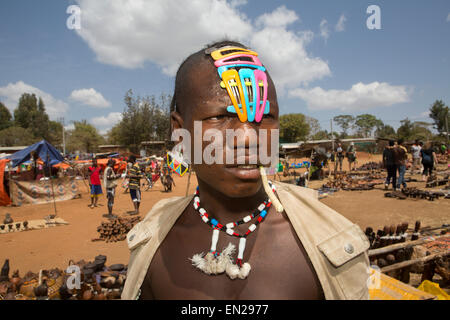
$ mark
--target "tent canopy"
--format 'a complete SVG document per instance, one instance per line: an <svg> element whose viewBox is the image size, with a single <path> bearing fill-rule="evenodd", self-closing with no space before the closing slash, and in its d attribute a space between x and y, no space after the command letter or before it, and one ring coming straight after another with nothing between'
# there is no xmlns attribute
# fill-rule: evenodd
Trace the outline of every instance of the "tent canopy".
<svg viewBox="0 0 450 320"><path fill-rule="evenodd" d="M51 166L64 161L63 157L58 150L45 140L43 140L26 148L11 155L9 158L12 162L13 167L15 167L26 161L30 160L33 150L39 158L47 165Z"/></svg>

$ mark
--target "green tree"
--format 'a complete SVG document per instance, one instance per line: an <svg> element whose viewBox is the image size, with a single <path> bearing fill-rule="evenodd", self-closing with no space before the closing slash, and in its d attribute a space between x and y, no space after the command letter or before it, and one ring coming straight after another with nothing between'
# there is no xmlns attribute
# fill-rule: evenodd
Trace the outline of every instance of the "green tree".
<svg viewBox="0 0 450 320"><path fill-rule="evenodd" d="M295 114L289 114L283 115L279 117L280 133L280 137L281 141L289 143L290 142L295 142L305 140L310 132L310 128L306 120L304 115L300 113Z"/></svg>
<svg viewBox="0 0 450 320"><path fill-rule="evenodd" d="M164 140L169 138L170 118L169 105L170 107L171 96L162 94L157 100L154 95L145 97L135 96L130 89L126 94L124 100L126 107L122 115L122 120L108 132L108 141L125 145L129 147L131 151L137 153L140 147L140 143L144 141L155 140Z"/></svg>
<svg viewBox="0 0 450 320"><path fill-rule="evenodd" d="M47 141L56 147L61 147L63 141L62 137L63 133L63 127L61 123L56 121L49 121L48 125L49 124L47 137Z"/></svg>
<svg viewBox="0 0 450 320"><path fill-rule="evenodd" d="M411 140L413 137L414 126L412 122L407 118L401 121L400 120L401 125L397 130L397 137L405 140Z"/></svg>
<svg viewBox="0 0 450 320"><path fill-rule="evenodd" d="M355 119L355 125L358 130L359 134L366 138L370 136L374 128L375 128L382 125L382 121L378 119L374 116L370 114L361 114L363 115L358 115Z"/></svg>
<svg viewBox="0 0 450 320"><path fill-rule="evenodd" d="M104 144L104 139L98 132L96 128L85 120L79 121L74 121L74 129L67 132L67 151L79 151L91 153L97 151L99 145Z"/></svg>
<svg viewBox="0 0 450 320"><path fill-rule="evenodd" d="M7 128L0 131L0 145L9 147L12 146L27 146L32 144L38 141L33 135L30 129L26 129L16 126L12 126Z"/></svg>
<svg viewBox="0 0 450 320"><path fill-rule="evenodd" d="M449 107L445 105L443 101L441 100L436 100L430 108L429 111L430 111L429 115L432 120L433 118L435 130L436 128L439 133L442 133L446 131L446 125L450 126L450 118Z"/></svg>
<svg viewBox="0 0 450 320"><path fill-rule="evenodd" d="M342 130L341 138L346 138L348 135L348 128L349 130L352 126L355 119L353 116L349 115L338 115L340 116L335 116L333 119L333 121L337 123L338 125Z"/></svg>
<svg viewBox="0 0 450 320"><path fill-rule="evenodd" d="M309 136L308 138L313 139L313 136L317 134L321 129L321 127L319 121L313 117L305 116L305 120L309 126L310 127Z"/></svg>
<svg viewBox="0 0 450 320"><path fill-rule="evenodd" d="M378 126L375 132L376 137L381 138L397 139L396 138L396 132L394 128L392 126L383 124Z"/></svg>
<svg viewBox="0 0 450 320"><path fill-rule="evenodd" d="M24 93L20 98L17 108L14 111L14 120L16 125L26 129L30 129L34 137L41 139L48 139L49 122L49 118L46 112L45 105L42 98L37 98L35 94Z"/></svg>
<svg viewBox="0 0 450 320"><path fill-rule="evenodd" d="M13 124L11 120L12 117L10 112L6 106L2 103L0 101L0 131L9 127Z"/></svg>

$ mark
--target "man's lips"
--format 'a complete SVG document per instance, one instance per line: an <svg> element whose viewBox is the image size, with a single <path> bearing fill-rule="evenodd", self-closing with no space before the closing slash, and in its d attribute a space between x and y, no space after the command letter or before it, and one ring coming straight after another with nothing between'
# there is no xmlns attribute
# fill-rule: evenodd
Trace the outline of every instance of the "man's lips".
<svg viewBox="0 0 450 320"><path fill-rule="evenodd" d="M249 165L247 164L243 165L226 166L225 171L237 178L241 180L256 180L260 179L260 171L257 165Z"/></svg>

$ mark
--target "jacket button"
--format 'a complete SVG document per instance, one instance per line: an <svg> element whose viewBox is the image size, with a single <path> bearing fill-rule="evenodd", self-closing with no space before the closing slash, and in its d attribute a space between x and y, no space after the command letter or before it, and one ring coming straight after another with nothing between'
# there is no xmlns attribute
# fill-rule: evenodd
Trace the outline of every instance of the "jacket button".
<svg viewBox="0 0 450 320"><path fill-rule="evenodd" d="M132 242L135 236L133 233L129 238L129 241Z"/></svg>
<svg viewBox="0 0 450 320"><path fill-rule="evenodd" d="M350 244L346 244L344 247L345 252L349 253L347 254L351 254L355 251L354 250L353 246L349 243Z"/></svg>

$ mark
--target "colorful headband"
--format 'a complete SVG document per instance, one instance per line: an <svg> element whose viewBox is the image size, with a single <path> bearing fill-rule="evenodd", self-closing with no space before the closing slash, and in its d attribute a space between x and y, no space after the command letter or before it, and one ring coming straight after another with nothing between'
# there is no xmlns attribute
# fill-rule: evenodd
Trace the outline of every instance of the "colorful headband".
<svg viewBox="0 0 450 320"><path fill-rule="evenodd" d="M177 153L178 152L168 152L167 155L167 163L169 168L176 173L181 176L182 176L187 172L188 168L188 164L183 160L182 155Z"/></svg>
<svg viewBox="0 0 450 320"><path fill-rule="evenodd" d="M216 66L219 76L222 80L220 85L227 90L233 105L227 107L227 111L231 113L236 113L241 122L261 122L263 115L269 113L270 109L270 105L267 99L268 84L266 70L258 58L256 52L247 49L231 46L227 46L220 48L212 48L205 50L205 53L210 55L215 60L214 65Z"/></svg>

